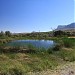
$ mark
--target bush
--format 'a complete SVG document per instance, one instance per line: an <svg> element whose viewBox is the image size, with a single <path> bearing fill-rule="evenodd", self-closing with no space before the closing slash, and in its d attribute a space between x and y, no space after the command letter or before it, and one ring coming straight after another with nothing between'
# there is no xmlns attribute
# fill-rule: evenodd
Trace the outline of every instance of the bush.
<svg viewBox="0 0 75 75"><path fill-rule="evenodd" d="M61 45L62 44L57 44L53 47L53 51L58 51L62 48Z"/></svg>
<svg viewBox="0 0 75 75"><path fill-rule="evenodd" d="M52 48L48 48L47 52L50 54L54 53L53 52Z"/></svg>

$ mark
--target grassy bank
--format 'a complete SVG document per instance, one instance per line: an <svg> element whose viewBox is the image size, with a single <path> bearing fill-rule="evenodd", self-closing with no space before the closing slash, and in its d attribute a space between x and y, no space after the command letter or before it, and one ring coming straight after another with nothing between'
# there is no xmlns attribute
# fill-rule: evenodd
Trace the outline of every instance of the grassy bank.
<svg viewBox="0 0 75 75"><path fill-rule="evenodd" d="M15 47L11 48L11 47L4 48L4 47L0 49L0 75L27 75L27 73L32 72L37 72L45 70L46 71L48 69L52 70L56 68L57 66L68 63L68 62L72 62L75 61L75 39L73 38L74 39L70 38L56 38L56 41L55 38L53 39L57 42L57 45L52 48L50 48L46 50L43 48L38 49L30 45L27 47L17 47L19 48ZM4 50L7 52L2 51ZM24 50L26 51L23 51ZM29 52L26 52L27 51Z"/></svg>
<svg viewBox="0 0 75 75"><path fill-rule="evenodd" d="M55 57L55 56L48 54L43 53L37 54L32 54L18 53L6 53L4 54L0 54L0 71L1 73L0 74L5 75L13 75L11 74L18 75L16 74L24 75L29 72L36 72L45 70L49 69L53 69L57 66L61 64L63 61L60 59Z"/></svg>

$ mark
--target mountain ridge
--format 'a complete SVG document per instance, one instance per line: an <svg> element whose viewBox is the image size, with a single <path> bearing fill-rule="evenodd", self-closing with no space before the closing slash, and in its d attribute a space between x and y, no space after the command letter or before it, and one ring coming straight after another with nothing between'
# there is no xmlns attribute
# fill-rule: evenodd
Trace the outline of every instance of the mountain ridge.
<svg viewBox="0 0 75 75"><path fill-rule="evenodd" d="M61 31L68 30L75 30L75 23L70 23L72 24L64 25L58 25L58 27L54 30L58 31L56 30L63 30Z"/></svg>

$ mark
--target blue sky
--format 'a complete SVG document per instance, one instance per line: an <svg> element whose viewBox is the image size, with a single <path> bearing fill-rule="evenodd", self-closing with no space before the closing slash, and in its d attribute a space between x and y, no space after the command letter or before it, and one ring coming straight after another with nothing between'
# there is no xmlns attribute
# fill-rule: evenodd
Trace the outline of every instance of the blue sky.
<svg viewBox="0 0 75 75"><path fill-rule="evenodd" d="M74 0L0 0L0 32L1 30L3 31L10 30L8 31L15 32L25 32L40 31L38 30L43 31L50 31L52 27L53 30L54 29L59 25L64 25L69 24L75 21L74 16L75 18L74 11L75 13L74 6L75 8L74 4Z"/></svg>

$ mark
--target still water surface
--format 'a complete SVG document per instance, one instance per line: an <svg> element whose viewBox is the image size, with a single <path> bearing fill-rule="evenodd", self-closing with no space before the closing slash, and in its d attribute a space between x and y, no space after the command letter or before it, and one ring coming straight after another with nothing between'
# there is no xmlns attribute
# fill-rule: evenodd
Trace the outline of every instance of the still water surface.
<svg viewBox="0 0 75 75"><path fill-rule="evenodd" d="M17 40L10 42L5 45L10 46L23 46L30 45L30 44L38 48L42 47L45 48L53 47L55 44L55 42L51 40Z"/></svg>

